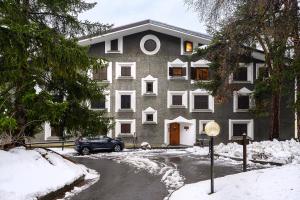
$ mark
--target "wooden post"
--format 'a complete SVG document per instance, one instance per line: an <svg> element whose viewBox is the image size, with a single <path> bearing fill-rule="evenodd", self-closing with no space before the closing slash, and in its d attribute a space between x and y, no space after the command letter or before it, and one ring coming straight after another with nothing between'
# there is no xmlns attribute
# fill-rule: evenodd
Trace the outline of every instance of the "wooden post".
<svg viewBox="0 0 300 200"><path fill-rule="evenodd" d="M243 133L243 172L246 172L247 170L247 134L245 133Z"/></svg>

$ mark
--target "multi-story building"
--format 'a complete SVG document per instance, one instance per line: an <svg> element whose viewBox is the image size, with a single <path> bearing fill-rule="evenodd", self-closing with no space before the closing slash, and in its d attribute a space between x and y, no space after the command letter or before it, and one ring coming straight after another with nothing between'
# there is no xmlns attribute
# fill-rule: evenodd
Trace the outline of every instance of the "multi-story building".
<svg viewBox="0 0 300 200"><path fill-rule="evenodd" d="M90 102L91 109L106 109L109 115L115 118L115 128L108 133L113 137L121 137L130 139L136 135L138 142L147 141L152 144L181 145L193 145L207 122L213 120L220 124L221 132L218 141L227 142L235 136L245 133L254 140L261 140L268 139L269 131L269 117L256 118L248 111L254 104L251 94L254 88L253 84L263 66L264 56L260 51L254 51L249 62L240 64L240 70L229 78L230 83L235 85L236 90L232 94L232 98L222 104L217 104L208 91L198 88L193 84L197 81L210 81L209 61L192 57L193 49L200 46L209 44L211 39L209 36L151 20L147 20L112 29L104 34L80 40L81 45L90 45L89 52L90 56L108 59L108 67L91 73L92 78L99 81L99 84L108 83L106 101ZM282 139L294 137L294 113L292 109L287 107L287 103L283 103L280 113Z"/></svg>

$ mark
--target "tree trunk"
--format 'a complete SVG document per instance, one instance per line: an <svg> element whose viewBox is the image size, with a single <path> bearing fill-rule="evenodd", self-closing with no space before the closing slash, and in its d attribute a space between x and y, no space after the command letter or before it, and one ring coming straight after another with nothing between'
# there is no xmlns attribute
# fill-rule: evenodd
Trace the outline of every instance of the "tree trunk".
<svg viewBox="0 0 300 200"><path fill-rule="evenodd" d="M271 119L271 123L270 136L270 140L277 139L279 138L280 126L280 111L281 95L279 91L274 91L272 92L271 107L271 112L272 110Z"/></svg>

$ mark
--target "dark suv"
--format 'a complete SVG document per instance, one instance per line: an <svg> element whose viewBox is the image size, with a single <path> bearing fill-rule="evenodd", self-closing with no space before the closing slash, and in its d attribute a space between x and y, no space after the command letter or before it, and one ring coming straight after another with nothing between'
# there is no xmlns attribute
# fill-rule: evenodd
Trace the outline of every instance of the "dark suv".
<svg viewBox="0 0 300 200"><path fill-rule="evenodd" d="M119 138L113 139L109 137L105 136L95 136L97 137L81 138L77 139L75 142L75 150L79 153L85 155L90 154L88 153L93 152L101 150L108 150L118 152L123 150L124 148L124 142Z"/></svg>

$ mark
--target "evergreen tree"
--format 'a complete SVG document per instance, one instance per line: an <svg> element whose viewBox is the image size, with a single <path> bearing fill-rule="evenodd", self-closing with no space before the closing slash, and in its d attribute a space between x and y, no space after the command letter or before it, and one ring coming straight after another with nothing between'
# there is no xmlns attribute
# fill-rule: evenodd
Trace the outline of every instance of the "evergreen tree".
<svg viewBox="0 0 300 200"><path fill-rule="evenodd" d="M89 34L100 33L108 29L110 25L78 20L78 14L93 8L96 3L86 3L81 0L6 0L0 2L0 101L0 134L10 137L11 142L19 141L23 142L26 136L31 136L40 131L41 125L46 121L60 128L61 135L64 129L70 133L78 133L78 131L87 134L87 130L93 130L94 135L107 128L109 120L103 112L91 112L85 103L89 99L103 96L102 92L104 87L100 87L88 77L87 72L92 68L99 68L104 66L104 61L99 58L90 58L87 53L87 48L77 45L77 37Z"/></svg>

